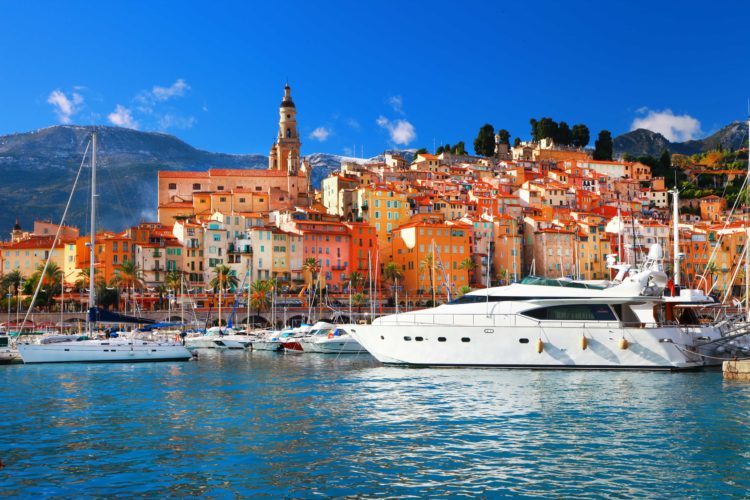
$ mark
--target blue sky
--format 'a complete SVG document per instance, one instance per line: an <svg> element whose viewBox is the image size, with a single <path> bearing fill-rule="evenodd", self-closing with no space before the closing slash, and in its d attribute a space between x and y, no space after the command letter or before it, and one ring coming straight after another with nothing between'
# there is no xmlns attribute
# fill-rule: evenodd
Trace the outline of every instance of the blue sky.
<svg viewBox="0 0 750 500"><path fill-rule="evenodd" d="M528 118L545 116L590 126L592 136L605 127L617 135L639 124L678 140L705 136L733 120L745 118L747 107L750 3L742 2L497 2L231 2L20 2L0 0L0 134L25 131L65 122L80 124L116 124L171 133L204 150L238 153L267 153L274 138L284 82L289 78L297 108L304 153L325 152L350 155L354 147L368 157L391 147L426 147L463 140L470 146L480 126L488 122L524 139L529 135Z"/></svg>

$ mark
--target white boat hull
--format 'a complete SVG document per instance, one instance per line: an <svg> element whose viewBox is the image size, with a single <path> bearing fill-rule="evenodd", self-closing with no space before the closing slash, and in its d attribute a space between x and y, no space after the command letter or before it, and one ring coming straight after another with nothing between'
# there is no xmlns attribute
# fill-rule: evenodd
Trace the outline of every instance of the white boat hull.
<svg viewBox="0 0 750 500"><path fill-rule="evenodd" d="M688 346L695 345L691 335L677 328L592 328L585 325L568 325L561 327L518 326L514 327L485 326L395 325L350 325L343 327L382 363L418 366L475 366L521 368L639 369L668 370L698 369L710 364L709 360L689 351Z"/></svg>
<svg viewBox="0 0 750 500"><path fill-rule="evenodd" d="M252 341L252 349L259 351L272 351L277 352L283 350L283 343L279 341L267 341L262 340L258 341Z"/></svg>
<svg viewBox="0 0 750 500"><path fill-rule="evenodd" d="M189 351L182 345L169 343L155 343L139 341L92 341L75 341L50 344L19 344L18 349L25 363L58 363L73 362L77 363L94 362L144 362L167 361L186 361L192 357Z"/></svg>
<svg viewBox="0 0 750 500"><path fill-rule="evenodd" d="M366 352L363 346L355 339L348 335L343 336L338 336L330 338L324 338L313 342L313 352L335 354L356 354Z"/></svg>
<svg viewBox="0 0 750 500"><path fill-rule="evenodd" d="M200 348L207 349L244 349L245 345L238 341L226 337L214 336L201 336L199 337L190 337L186 338L186 347L189 349L196 349Z"/></svg>

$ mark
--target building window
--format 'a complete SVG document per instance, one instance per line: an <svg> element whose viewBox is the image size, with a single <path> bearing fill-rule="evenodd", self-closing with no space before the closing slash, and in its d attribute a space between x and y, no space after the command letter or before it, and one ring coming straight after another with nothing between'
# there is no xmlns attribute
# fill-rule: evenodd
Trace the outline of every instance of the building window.
<svg viewBox="0 0 750 500"><path fill-rule="evenodd" d="M201 189L201 185L197 183L194 183L192 187L193 189L193 190L197 191Z"/></svg>
<svg viewBox="0 0 750 500"><path fill-rule="evenodd" d="M177 187L176 183L169 183L168 188L168 189L172 190L176 190L177 188Z"/></svg>

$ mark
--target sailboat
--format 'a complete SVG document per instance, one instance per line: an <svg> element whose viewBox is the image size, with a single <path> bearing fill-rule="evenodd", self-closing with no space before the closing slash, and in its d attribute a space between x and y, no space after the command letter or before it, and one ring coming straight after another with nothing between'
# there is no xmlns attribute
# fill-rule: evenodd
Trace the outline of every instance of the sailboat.
<svg viewBox="0 0 750 500"><path fill-rule="evenodd" d="M95 243L96 229L95 225L96 191L96 133L93 132L91 142L91 190L90 259L89 313L87 320L87 328L88 336L56 336L43 339L41 344L18 343L18 349L25 363L105 362L141 362L164 361L187 361L193 356L181 343L144 341L133 338L92 339L99 312L96 307L95 274ZM68 209L67 205L60 228L64 222ZM45 271L49 262L49 258L45 265Z"/></svg>

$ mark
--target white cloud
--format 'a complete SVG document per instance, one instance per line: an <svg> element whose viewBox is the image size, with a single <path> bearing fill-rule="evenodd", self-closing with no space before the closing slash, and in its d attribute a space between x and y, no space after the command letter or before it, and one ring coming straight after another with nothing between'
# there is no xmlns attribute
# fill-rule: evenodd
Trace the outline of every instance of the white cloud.
<svg viewBox="0 0 750 500"><path fill-rule="evenodd" d="M84 102L83 96L75 92L72 93L69 98L64 92L57 89L50 93L46 102L52 105L57 115L60 122L64 124L69 124L72 120L72 116L80 110Z"/></svg>
<svg viewBox="0 0 750 500"><path fill-rule="evenodd" d="M171 128L182 129L191 129L197 120L194 116L189 116L185 117L171 113L167 113L159 118L159 128L162 130L166 130Z"/></svg>
<svg viewBox="0 0 750 500"><path fill-rule="evenodd" d="M391 120L381 115L376 120L377 125L389 131L391 140L396 144L401 145L406 145L416 139L416 132L414 126L408 121L403 119Z"/></svg>
<svg viewBox="0 0 750 500"><path fill-rule="evenodd" d="M132 115L131 110L122 105L118 104L116 107L114 112L110 113L107 117L110 123L116 126L134 129L138 129L138 123L134 119Z"/></svg>
<svg viewBox="0 0 750 500"><path fill-rule="evenodd" d="M332 130L329 128L321 126L316 128L309 136L312 139L322 142L326 141L331 134L332 134Z"/></svg>
<svg viewBox="0 0 750 500"><path fill-rule="evenodd" d="M184 95L186 91L190 89L190 87L184 79L178 79L170 87L153 86L151 93L156 100L161 101L165 101L174 97L180 97Z"/></svg>
<svg viewBox="0 0 750 500"><path fill-rule="evenodd" d="M675 115L671 109L665 109L661 111L652 110L645 107L637 109L637 113L645 116L635 118L631 125L631 131L641 128L653 131L661 134L671 142L680 142L690 140L698 137L701 133L701 125L698 119L686 114L680 115Z"/></svg>
<svg viewBox="0 0 750 500"><path fill-rule="evenodd" d="M357 130L361 129L361 125L357 120L353 118L349 118L346 122L349 127L353 129Z"/></svg>
<svg viewBox="0 0 750 500"><path fill-rule="evenodd" d="M394 111L400 114L404 115L403 108L403 98L399 95L394 95L396 96L391 96L387 99L387 103L391 106Z"/></svg>

